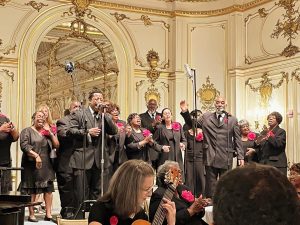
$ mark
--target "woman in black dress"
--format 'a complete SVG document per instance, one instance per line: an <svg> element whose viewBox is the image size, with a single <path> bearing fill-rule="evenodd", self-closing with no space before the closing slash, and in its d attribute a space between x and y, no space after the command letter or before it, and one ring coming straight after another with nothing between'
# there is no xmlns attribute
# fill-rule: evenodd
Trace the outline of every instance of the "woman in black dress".
<svg viewBox="0 0 300 225"><path fill-rule="evenodd" d="M98 199L97 203L94 203L91 209L88 220L90 225L114 225L118 224L123 225L130 225L134 222L140 219L148 221L148 217L144 210L141 206L145 201L151 195L154 182L154 171L151 165L141 160L129 160L121 165L114 174L109 185L108 192ZM167 200L161 205L166 211L167 220L169 225L175 225L175 203Z"/></svg>
<svg viewBox="0 0 300 225"><path fill-rule="evenodd" d="M23 129L20 135L20 145L23 152L21 165L25 168L21 173L21 192L26 194L30 194L32 202L35 202L37 195L43 193L46 206L46 215L44 219L48 221L52 219L51 211L52 203L52 192L54 192L54 187L53 182L55 178L55 174L51 163L49 154L52 148L59 148L59 143L57 138L49 128L44 127L45 121L45 115L42 111L38 111L32 115L33 125L30 127ZM29 209L29 216L28 221L37 222L34 214L34 210L32 206ZM46 133L48 135L42 135Z"/></svg>

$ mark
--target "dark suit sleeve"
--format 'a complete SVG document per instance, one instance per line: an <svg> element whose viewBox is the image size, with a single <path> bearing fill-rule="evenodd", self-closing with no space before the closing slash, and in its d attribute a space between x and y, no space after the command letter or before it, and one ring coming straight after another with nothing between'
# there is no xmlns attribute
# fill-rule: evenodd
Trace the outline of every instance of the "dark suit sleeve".
<svg viewBox="0 0 300 225"><path fill-rule="evenodd" d="M244 158L244 153L242 145L241 136L240 127L239 129L238 123L236 119L237 118L233 118L235 119L233 130L233 138L235 149L237 153L237 156L238 160L243 160Z"/></svg>
<svg viewBox="0 0 300 225"><path fill-rule="evenodd" d="M118 133L118 129L114 122L113 122L110 114L106 113L104 114L105 128L105 132L110 135L114 135Z"/></svg>
<svg viewBox="0 0 300 225"><path fill-rule="evenodd" d="M184 119L185 123L189 128L188 129L192 128L192 124L193 124L189 111L185 111L187 112L182 112L180 113L181 115Z"/></svg>
<svg viewBox="0 0 300 225"><path fill-rule="evenodd" d="M270 144L271 145L276 149L279 149L283 151L277 153L280 153L284 151L285 151L286 141L286 131L283 129L281 129L277 131L274 137L270 136L267 140Z"/></svg>
<svg viewBox="0 0 300 225"><path fill-rule="evenodd" d="M68 131L70 126L69 125L69 121L65 118L58 120L56 124L57 128L57 136L61 139L66 138L67 136L67 131Z"/></svg>
<svg viewBox="0 0 300 225"><path fill-rule="evenodd" d="M85 133L84 128L82 122L83 120L84 122L85 118L83 118L83 114L82 110L79 110L70 116L70 128L67 132L67 135L70 135L78 139L83 139L83 137Z"/></svg>

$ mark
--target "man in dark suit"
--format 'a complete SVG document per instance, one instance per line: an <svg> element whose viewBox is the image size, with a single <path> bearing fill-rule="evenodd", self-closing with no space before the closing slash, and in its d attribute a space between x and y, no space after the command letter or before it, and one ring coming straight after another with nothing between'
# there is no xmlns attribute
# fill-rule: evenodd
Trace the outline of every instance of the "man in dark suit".
<svg viewBox="0 0 300 225"><path fill-rule="evenodd" d="M203 122L202 126L204 137L204 150L205 154L206 176L206 186L205 191L206 197L212 197L214 192L217 180L219 177L232 168L234 154L236 153L238 158L238 165L243 166L244 164L244 155L242 147L240 130L238 126L238 122L236 118L230 114L225 111L226 103L225 98L219 96L215 100L215 104L216 112L206 112L203 116Z"/></svg>
<svg viewBox="0 0 300 225"><path fill-rule="evenodd" d="M70 105L69 109L66 110L65 117L57 121L57 134L60 144L57 157L57 169L56 174L59 192L61 204L61 209L60 213L63 218L69 219L73 218L73 214L76 210L74 207L73 200L75 199L73 189L74 191L73 182L73 169L69 166L70 158L72 154L73 150L73 141L72 137L68 136L67 132L70 128L71 114L75 113L75 111L80 109L81 105L79 101L73 101Z"/></svg>
<svg viewBox="0 0 300 225"><path fill-rule="evenodd" d="M89 95L89 107L76 111L70 120L71 126L68 132L73 138L73 152L70 161L70 167L73 168L74 184L75 195L77 198L77 205L79 206L80 202L89 198L89 200L97 199L101 192L100 187L102 181L104 193L107 188L109 180L109 171L111 171L111 164L109 160L109 151L107 147L107 135L113 135L117 134L118 130L117 126L112 122L111 115L105 112L105 107L102 93L99 91L92 91ZM102 152L102 145L104 145L104 161L101 160ZM102 115L104 115L104 132L102 129ZM85 190L83 189L83 176L85 175ZM103 144L102 142L102 131L105 139ZM103 179L101 182L101 171L103 174ZM102 172L101 170L102 164L104 168ZM84 146L85 139L87 144ZM85 191L85 199L84 198L84 191ZM86 154L83 154L84 150ZM85 174L83 172L85 169Z"/></svg>
<svg viewBox="0 0 300 225"><path fill-rule="evenodd" d="M147 108L148 110L144 113L140 114L141 122L141 127L148 129L153 135L156 130L156 128L161 122L161 113L157 112L158 104L157 106L157 101L154 99L150 99L147 104ZM152 164L155 169L157 168L157 164L158 154L155 150L151 149L150 152L150 158L152 162Z"/></svg>

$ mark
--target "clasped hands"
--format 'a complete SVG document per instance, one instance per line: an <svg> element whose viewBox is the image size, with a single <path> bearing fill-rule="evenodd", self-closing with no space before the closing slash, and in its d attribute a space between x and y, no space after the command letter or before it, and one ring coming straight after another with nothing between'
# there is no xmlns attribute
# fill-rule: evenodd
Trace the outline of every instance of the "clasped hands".
<svg viewBox="0 0 300 225"><path fill-rule="evenodd" d="M195 198L195 200L192 205L188 208L189 213L192 215L198 213L204 209L204 207L208 206L209 203L210 205L211 199L209 198L202 198L202 195L201 195L197 198Z"/></svg>

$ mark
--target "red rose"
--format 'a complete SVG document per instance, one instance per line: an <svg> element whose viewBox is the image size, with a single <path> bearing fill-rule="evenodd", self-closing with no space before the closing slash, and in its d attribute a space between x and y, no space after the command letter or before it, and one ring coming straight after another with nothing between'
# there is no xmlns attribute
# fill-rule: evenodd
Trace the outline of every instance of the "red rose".
<svg viewBox="0 0 300 225"><path fill-rule="evenodd" d="M181 196L182 198L189 202L193 202L194 200L194 196L191 192L191 191L184 190L183 192L182 190Z"/></svg>
<svg viewBox="0 0 300 225"><path fill-rule="evenodd" d="M124 127L123 123L119 122L116 123L116 124L118 128L124 128Z"/></svg>
<svg viewBox="0 0 300 225"><path fill-rule="evenodd" d="M267 134L267 137L274 137L275 136L273 132L271 131L270 130Z"/></svg>
<svg viewBox="0 0 300 225"><path fill-rule="evenodd" d="M109 222L110 220L110 225L117 225L118 223L118 218L115 216L110 217L110 218Z"/></svg>
<svg viewBox="0 0 300 225"><path fill-rule="evenodd" d="M253 132L249 132L247 136L248 140L252 141L256 139L256 134Z"/></svg>
<svg viewBox="0 0 300 225"><path fill-rule="evenodd" d="M227 124L228 122L228 118L225 117L223 120L224 124Z"/></svg>
<svg viewBox="0 0 300 225"><path fill-rule="evenodd" d="M203 133L201 132L199 132L196 137L196 141L200 141L199 142L203 140Z"/></svg>
<svg viewBox="0 0 300 225"><path fill-rule="evenodd" d="M48 130L42 129L41 128L40 133L41 135L45 136L49 136L50 134L50 132Z"/></svg>
<svg viewBox="0 0 300 225"><path fill-rule="evenodd" d="M143 136L146 137L150 136L153 134L147 129L146 129L142 131Z"/></svg>
<svg viewBox="0 0 300 225"><path fill-rule="evenodd" d="M172 129L175 131L179 131L181 127L180 123L176 122L173 122L172 125Z"/></svg>

